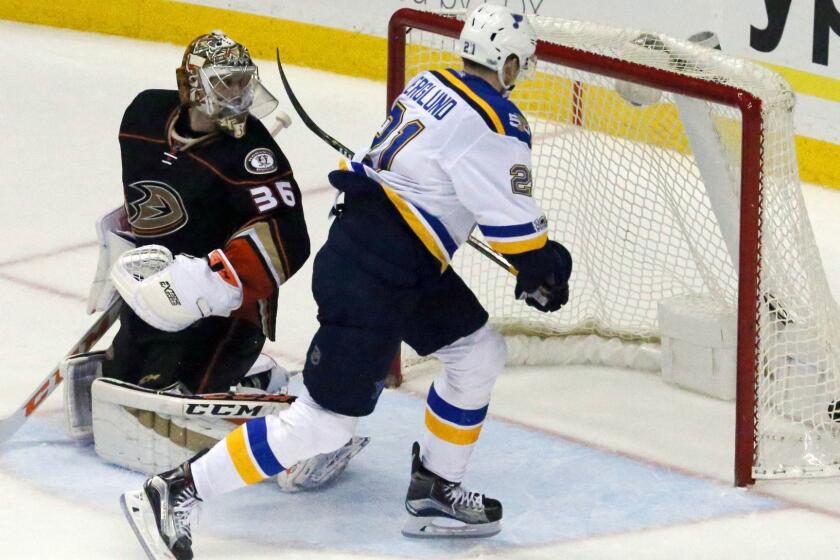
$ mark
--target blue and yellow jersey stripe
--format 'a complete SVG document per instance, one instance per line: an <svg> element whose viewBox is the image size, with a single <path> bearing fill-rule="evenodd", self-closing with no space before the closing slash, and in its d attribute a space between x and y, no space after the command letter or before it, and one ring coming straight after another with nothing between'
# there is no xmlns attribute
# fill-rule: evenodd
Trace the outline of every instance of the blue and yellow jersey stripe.
<svg viewBox="0 0 840 560"><path fill-rule="evenodd" d="M427 399L427 405L425 413L425 423L427 428L433 435L442 440L455 445L472 445L478 440L488 409L487 405L478 409L466 409L455 406L445 401L436 391L433 384L430 389Z"/></svg>
<svg viewBox="0 0 840 560"><path fill-rule="evenodd" d="M406 223L427 249L441 264L441 272L447 268L458 247L458 245L441 220L418 205L405 199L396 190L389 186L375 173L368 173L369 168L359 162L341 160L339 166L341 170L350 171L373 180L378 184ZM518 254L542 248L548 241L546 222L544 218L531 222L505 226L493 226L478 224L479 228L490 246L501 254Z"/></svg>
<svg viewBox="0 0 840 560"><path fill-rule="evenodd" d="M226 445L228 453L238 474L246 484L254 484L264 479L277 474L285 468L277 459L270 447L267 438L266 418L262 417L248 422L237 428L226 437Z"/></svg>
<svg viewBox="0 0 840 560"><path fill-rule="evenodd" d="M531 133L525 117L511 101L505 98L489 84L482 79L468 74L461 73L451 69L440 71L430 71L430 73L466 102L484 121L491 130L503 136L509 136L517 138L531 147Z"/></svg>
<svg viewBox="0 0 840 560"><path fill-rule="evenodd" d="M494 108L485 100L464 83L453 70L449 69L442 71L431 71L431 74L444 84L448 85L451 89L469 104L482 118L488 125L490 129L502 135L505 135L505 127L501 118Z"/></svg>
<svg viewBox="0 0 840 560"><path fill-rule="evenodd" d="M385 185L381 185L386 195L403 218L406 223L435 258L441 262L441 271L445 270L457 249L457 245L441 222L432 215L404 199L393 189Z"/></svg>
<svg viewBox="0 0 840 560"><path fill-rule="evenodd" d="M533 222L506 226L492 226L477 224L480 230L490 246L499 253L506 254L518 254L542 248L548 241L547 231L545 227L538 228Z"/></svg>
<svg viewBox="0 0 840 560"><path fill-rule="evenodd" d="M415 204L411 203L400 196L398 192L386 184L379 178L370 177L362 163L350 161L341 160L339 166L341 170L351 170L355 173L375 180L383 190L386 196L394 206L407 224L417 236L430 253L441 263L441 271L445 270L458 247L458 245L449 233L444 224L436 217Z"/></svg>

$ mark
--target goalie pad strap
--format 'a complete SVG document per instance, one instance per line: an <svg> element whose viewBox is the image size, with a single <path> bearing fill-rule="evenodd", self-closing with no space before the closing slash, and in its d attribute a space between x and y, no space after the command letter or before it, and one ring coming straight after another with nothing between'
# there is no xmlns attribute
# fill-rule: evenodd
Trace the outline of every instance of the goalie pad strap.
<svg viewBox="0 0 840 560"><path fill-rule="evenodd" d="M64 381L64 392L65 426L68 436L72 439L80 441L92 438L91 391L91 386L94 380L102 376L102 363L105 356L104 352L98 351L71 356L63 360L60 365L60 373Z"/></svg>

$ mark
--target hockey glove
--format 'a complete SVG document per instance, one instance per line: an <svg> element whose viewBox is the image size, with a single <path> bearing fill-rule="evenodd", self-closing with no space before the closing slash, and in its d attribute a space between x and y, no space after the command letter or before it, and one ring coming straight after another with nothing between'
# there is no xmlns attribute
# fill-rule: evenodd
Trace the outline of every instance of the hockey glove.
<svg viewBox="0 0 840 560"><path fill-rule="evenodd" d="M506 255L507 259L519 270L515 291L516 299L524 300L526 304L537 309L542 312L555 312L568 302L569 294L568 281L572 271L572 257L568 250L560 243L553 241L548 241L545 246L540 249L516 255Z"/></svg>
<svg viewBox="0 0 840 560"><path fill-rule="evenodd" d="M163 331L176 332L184 329L199 319L212 315L228 317L233 310L238 309L242 302L242 285L236 273L222 250L214 250L205 258L197 258L181 254L172 259L171 254L164 246L151 245L128 251L122 255L112 269L111 276L115 286L124 300L140 318L150 325ZM164 266L167 256L171 263Z"/></svg>
<svg viewBox="0 0 840 560"><path fill-rule="evenodd" d="M381 193L381 187L377 182L367 176L358 174L352 171L342 170L336 170L329 173L328 178L332 186L338 190L353 195L367 195Z"/></svg>

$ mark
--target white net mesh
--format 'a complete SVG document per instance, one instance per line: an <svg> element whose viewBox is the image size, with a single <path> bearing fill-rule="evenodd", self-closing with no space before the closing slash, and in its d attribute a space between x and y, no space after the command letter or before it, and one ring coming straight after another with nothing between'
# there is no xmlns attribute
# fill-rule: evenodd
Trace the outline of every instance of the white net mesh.
<svg viewBox="0 0 840 560"><path fill-rule="evenodd" d="M554 314L542 314L513 299L514 278L469 247L459 250L454 264L504 332L545 337L594 334L644 343L658 341L657 302L678 295L710 296L720 305L737 307L739 243L742 121L739 109L617 81L593 67L583 71L540 59L537 78L518 86L512 98L528 118L533 132L534 193L549 218L550 236L570 248L575 260L569 305ZM803 203L793 141L793 94L780 76L756 64L711 49L659 35L549 18L534 18L541 40L651 68L738 88L759 98L762 104L762 172L760 190L760 251L757 328L758 367L747 374L755 377L757 401L756 455L753 472L756 477L824 475L840 473L840 424L832 418L832 404L840 398L837 373L838 309L830 294ZM412 29L407 36L405 78L427 69L460 67L455 41L436 33Z"/></svg>

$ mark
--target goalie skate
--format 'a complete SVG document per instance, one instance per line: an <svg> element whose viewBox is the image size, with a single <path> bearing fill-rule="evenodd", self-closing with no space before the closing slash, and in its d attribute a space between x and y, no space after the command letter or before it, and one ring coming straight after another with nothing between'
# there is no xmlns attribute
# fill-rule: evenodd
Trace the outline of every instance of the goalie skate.
<svg viewBox="0 0 840 560"><path fill-rule="evenodd" d="M498 500L487 498L482 494L465 490L460 483L449 482L424 468L421 461L419 444L415 442L412 449L412 476L405 503L409 516L402 530L402 534L409 537L439 538L444 537L487 537L497 534L501 529L502 505Z"/></svg>
<svg viewBox="0 0 840 560"><path fill-rule="evenodd" d="M150 560L191 560L193 556L192 549L191 526L195 521L201 501L198 497L191 477L189 462L166 473L154 476L145 482L142 491L124 493L121 498L121 507L137 538Z"/></svg>

